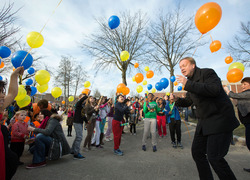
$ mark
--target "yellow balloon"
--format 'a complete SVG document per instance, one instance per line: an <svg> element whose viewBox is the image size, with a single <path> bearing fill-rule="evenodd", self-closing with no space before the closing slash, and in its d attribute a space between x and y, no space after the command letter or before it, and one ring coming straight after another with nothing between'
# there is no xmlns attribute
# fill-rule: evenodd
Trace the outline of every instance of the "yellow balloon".
<svg viewBox="0 0 250 180"><path fill-rule="evenodd" d="M62 92L61 88L57 87L54 87L51 91L51 95L55 98L57 98L61 96Z"/></svg>
<svg viewBox="0 0 250 180"><path fill-rule="evenodd" d="M70 103L71 102L74 101L74 97L72 96L71 95L68 99Z"/></svg>
<svg viewBox="0 0 250 180"><path fill-rule="evenodd" d="M144 92L147 94L150 92L146 91Z"/></svg>
<svg viewBox="0 0 250 180"><path fill-rule="evenodd" d="M31 48L38 48L42 46L44 42L44 39L42 35L38 32L32 31L34 32L31 32L27 35L26 40L28 44Z"/></svg>
<svg viewBox="0 0 250 180"><path fill-rule="evenodd" d="M47 91L48 87L48 84L40 85L38 83L37 88L37 90L41 93L45 93L43 92Z"/></svg>
<svg viewBox="0 0 250 180"><path fill-rule="evenodd" d="M48 71L44 70L40 70L38 71L37 71L35 75L35 79L39 85L43 85L48 83L50 80L50 75Z"/></svg>
<svg viewBox="0 0 250 180"><path fill-rule="evenodd" d="M242 63L238 62L235 62L233 63L229 66L228 71L230 71L232 69L237 68L241 70L242 70L243 73L245 68L244 65Z"/></svg>
<svg viewBox="0 0 250 180"><path fill-rule="evenodd" d="M143 85L147 85L147 81L145 79L143 82Z"/></svg>
<svg viewBox="0 0 250 180"><path fill-rule="evenodd" d="M149 71L149 67L147 66L143 69L145 69L145 71Z"/></svg>
<svg viewBox="0 0 250 180"><path fill-rule="evenodd" d="M138 93L141 93L143 90L143 88L140 84L139 87L138 85L136 89Z"/></svg>
<svg viewBox="0 0 250 180"><path fill-rule="evenodd" d="M86 88L90 87L91 83L88 81L87 80L84 84L85 89Z"/></svg>
<svg viewBox="0 0 250 180"><path fill-rule="evenodd" d="M165 94L168 96L170 96L170 93L168 92Z"/></svg>
<svg viewBox="0 0 250 180"><path fill-rule="evenodd" d="M31 100L30 96L26 95L24 99L20 101L17 101L17 104L20 108L28 106L30 104Z"/></svg>
<svg viewBox="0 0 250 180"><path fill-rule="evenodd" d="M135 76L133 76L132 79L133 82L135 82Z"/></svg>
<svg viewBox="0 0 250 180"><path fill-rule="evenodd" d="M18 89L18 93L16 97L15 98L16 101L20 101L24 99L27 94L27 93L23 86L21 85L19 85Z"/></svg>
<svg viewBox="0 0 250 180"><path fill-rule="evenodd" d="M155 93L156 91L156 89L154 87L152 90L152 93Z"/></svg>
<svg viewBox="0 0 250 180"><path fill-rule="evenodd" d="M128 51L122 51L120 55L121 60L123 61L127 61L129 59L129 55L130 56Z"/></svg>

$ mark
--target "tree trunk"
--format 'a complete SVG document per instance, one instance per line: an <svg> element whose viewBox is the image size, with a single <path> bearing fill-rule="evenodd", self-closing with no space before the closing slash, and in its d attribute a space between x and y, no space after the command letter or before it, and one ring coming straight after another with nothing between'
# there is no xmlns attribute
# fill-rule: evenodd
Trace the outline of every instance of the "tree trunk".
<svg viewBox="0 0 250 180"><path fill-rule="evenodd" d="M126 71L124 69L122 72L122 81L127 87L126 76Z"/></svg>
<svg viewBox="0 0 250 180"><path fill-rule="evenodd" d="M170 93L172 93L174 89L174 85L172 81L170 81ZM174 71L173 67L170 67L170 79L173 75L174 77Z"/></svg>

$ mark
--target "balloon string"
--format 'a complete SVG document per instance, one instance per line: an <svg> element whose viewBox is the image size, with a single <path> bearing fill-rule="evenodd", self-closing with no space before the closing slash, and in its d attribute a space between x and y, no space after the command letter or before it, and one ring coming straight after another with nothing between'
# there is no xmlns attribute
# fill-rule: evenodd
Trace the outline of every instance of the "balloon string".
<svg viewBox="0 0 250 180"><path fill-rule="evenodd" d="M211 34L209 34L212 41L213 43L213 40Z"/></svg>
<svg viewBox="0 0 250 180"><path fill-rule="evenodd" d="M61 3L63 1L61 0L60 1L56 7L53 11L52 13L45 24L42 28L40 32L41 35L41 33L44 29L45 27L48 23L52 16L55 12L55 11ZM33 48L30 48L30 49L22 61L21 64L22 66L22 64L25 60L27 57L29 53L30 55L30 53ZM22 82L21 77L20 75L20 80L22 84ZM38 34L37 38L37 40L39 36Z"/></svg>
<svg viewBox="0 0 250 180"><path fill-rule="evenodd" d="M55 12L55 11L59 6L61 4L62 0L60 0L60 1L56 7L53 11L52 13L43 27L40 32L41 33L44 29L45 27L48 23L51 18Z"/></svg>
<svg viewBox="0 0 250 180"><path fill-rule="evenodd" d="M197 46L192 56L194 56L195 53L198 48L198 45ZM198 42L199 44L200 39L202 38L203 34L202 34L199 39Z"/></svg>

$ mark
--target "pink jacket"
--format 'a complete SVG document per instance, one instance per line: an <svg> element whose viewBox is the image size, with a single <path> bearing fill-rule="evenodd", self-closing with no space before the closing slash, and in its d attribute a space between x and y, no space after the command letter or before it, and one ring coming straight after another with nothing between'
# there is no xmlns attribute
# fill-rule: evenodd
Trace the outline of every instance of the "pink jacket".
<svg viewBox="0 0 250 180"><path fill-rule="evenodd" d="M24 122L20 122L18 121L14 123L12 127L11 142L23 142L25 141L24 136L28 136L29 135L29 131L27 130L28 126L28 124Z"/></svg>

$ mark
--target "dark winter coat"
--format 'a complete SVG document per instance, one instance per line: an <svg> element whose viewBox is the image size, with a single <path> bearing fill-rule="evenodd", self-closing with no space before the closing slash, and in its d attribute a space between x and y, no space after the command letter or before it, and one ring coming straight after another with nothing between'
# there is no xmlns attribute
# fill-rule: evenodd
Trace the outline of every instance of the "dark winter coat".
<svg viewBox="0 0 250 180"><path fill-rule="evenodd" d="M201 69L196 66L193 76L189 78L185 86L184 90L188 91L186 97L187 98L181 98L176 101L176 106L183 107L187 107L193 104L196 106L199 119L196 130L199 133L204 135L219 134L217 133L231 132L239 126L239 122L235 116L234 109L232 103L229 98L226 94L222 86L221 81L213 69Z"/></svg>

